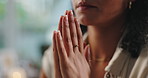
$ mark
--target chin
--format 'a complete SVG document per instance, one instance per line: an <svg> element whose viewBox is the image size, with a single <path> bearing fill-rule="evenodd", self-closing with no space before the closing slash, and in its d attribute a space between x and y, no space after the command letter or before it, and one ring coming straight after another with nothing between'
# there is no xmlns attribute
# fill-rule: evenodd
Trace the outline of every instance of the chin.
<svg viewBox="0 0 148 78"><path fill-rule="evenodd" d="M78 20L80 24L87 26L89 25L93 25L95 23L91 22L94 20L87 17L77 17Z"/></svg>

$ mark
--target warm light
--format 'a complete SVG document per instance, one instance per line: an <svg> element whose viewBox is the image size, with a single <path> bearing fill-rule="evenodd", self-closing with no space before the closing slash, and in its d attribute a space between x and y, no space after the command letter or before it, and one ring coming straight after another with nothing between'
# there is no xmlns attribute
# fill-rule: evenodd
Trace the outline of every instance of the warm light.
<svg viewBox="0 0 148 78"><path fill-rule="evenodd" d="M13 77L11 78L22 78L21 75L21 73L17 72L13 72Z"/></svg>
<svg viewBox="0 0 148 78"><path fill-rule="evenodd" d="M25 70L22 68L13 68L11 69L10 69L8 74L8 78L27 78L26 75L27 77Z"/></svg>

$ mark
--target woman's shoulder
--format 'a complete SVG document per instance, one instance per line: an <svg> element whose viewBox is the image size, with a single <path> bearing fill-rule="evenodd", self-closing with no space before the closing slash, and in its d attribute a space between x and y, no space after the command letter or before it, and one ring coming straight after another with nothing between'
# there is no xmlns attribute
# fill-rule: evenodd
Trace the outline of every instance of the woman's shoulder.
<svg viewBox="0 0 148 78"><path fill-rule="evenodd" d="M55 78L53 76L54 68L53 70L54 66L54 60L52 47L54 46L52 46L48 48L45 52L42 59L42 68L45 73L45 74L47 77L48 78Z"/></svg>
<svg viewBox="0 0 148 78"><path fill-rule="evenodd" d="M53 51L52 47L54 46L51 45L44 53L43 58L43 62L45 60L51 63L53 62Z"/></svg>
<svg viewBox="0 0 148 78"><path fill-rule="evenodd" d="M129 78L147 78L148 76L148 44L146 44L145 47L144 46L138 58L137 59L136 63L135 64L131 73L131 77Z"/></svg>

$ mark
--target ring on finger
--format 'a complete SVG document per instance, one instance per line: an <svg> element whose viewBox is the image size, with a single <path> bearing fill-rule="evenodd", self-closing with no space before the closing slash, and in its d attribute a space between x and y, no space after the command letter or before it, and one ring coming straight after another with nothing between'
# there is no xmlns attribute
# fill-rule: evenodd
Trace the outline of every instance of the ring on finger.
<svg viewBox="0 0 148 78"><path fill-rule="evenodd" d="M73 48L79 47L78 46L78 45L74 45Z"/></svg>

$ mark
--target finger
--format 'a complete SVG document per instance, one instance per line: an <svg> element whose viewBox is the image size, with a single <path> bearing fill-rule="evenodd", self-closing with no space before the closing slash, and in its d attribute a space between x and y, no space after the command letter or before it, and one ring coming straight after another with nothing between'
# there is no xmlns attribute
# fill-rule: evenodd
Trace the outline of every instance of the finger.
<svg viewBox="0 0 148 78"><path fill-rule="evenodd" d="M69 25L71 36L73 46L78 46L78 41L77 36L76 25L74 19L73 13L71 9L68 14L68 20L69 18L68 22L69 20ZM75 47L73 48L74 52L78 52L79 48L78 50L78 47Z"/></svg>
<svg viewBox="0 0 148 78"><path fill-rule="evenodd" d="M67 58L67 56L66 49L65 49L62 37L60 33L60 31L57 32L56 40L56 44L59 58L60 62L64 62Z"/></svg>
<svg viewBox="0 0 148 78"><path fill-rule="evenodd" d="M55 71L55 78L62 78L60 67L59 60L58 52L57 52L56 39L56 31L54 31L53 40L53 49L54 59L54 63L55 67L54 65L55 69L54 67Z"/></svg>
<svg viewBox="0 0 148 78"><path fill-rule="evenodd" d="M68 56L72 54L73 50L72 42L71 39L69 25L68 21L68 17L69 16L65 15L62 21L62 29L63 39L64 45L66 49L67 54Z"/></svg>
<svg viewBox="0 0 148 78"><path fill-rule="evenodd" d="M80 52L83 53L83 44L82 31L81 30L80 25L77 20L76 18L74 19L76 26L77 34L79 47Z"/></svg>
<svg viewBox="0 0 148 78"><path fill-rule="evenodd" d="M60 19L58 26L58 29L61 33L62 36L62 21L64 17L65 16L61 16ZM68 10L66 10L65 13L66 16L68 14Z"/></svg>
<svg viewBox="0 0 148 78"><path fill-rule="evenodd" d="M58 30L62 33L62 21L64 16L61 16L60 19L58 26ZM62 34L61 33L61 35L62 35Z"/></svg>
<svg viewBox="0 0 148 78"><path fill-rule="evenodd" d="M66 16L68 14L68 10L66 10L65 13Z"/></svg>
<svg viewBox="0 0 148 78"><path fill-rule="evenodd" d="M90 47L91 46L87 45L84 50L84 55L86 59L90 66L91 55L90 51Z"/></svg>

